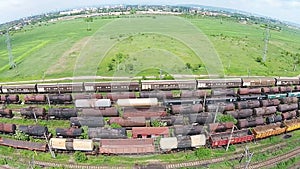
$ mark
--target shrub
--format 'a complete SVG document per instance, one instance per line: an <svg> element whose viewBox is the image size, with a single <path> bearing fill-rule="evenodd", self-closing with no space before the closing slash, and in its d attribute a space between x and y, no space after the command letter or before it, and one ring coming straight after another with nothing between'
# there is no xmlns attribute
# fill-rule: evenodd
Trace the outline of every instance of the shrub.
<svg viewBox="0 0 300 169"><path fill-rule="evenodd" d="M87 161L87 157L86 156L83 152L77 151L74 153L74 158L76 162L83 162Z"/></svg>

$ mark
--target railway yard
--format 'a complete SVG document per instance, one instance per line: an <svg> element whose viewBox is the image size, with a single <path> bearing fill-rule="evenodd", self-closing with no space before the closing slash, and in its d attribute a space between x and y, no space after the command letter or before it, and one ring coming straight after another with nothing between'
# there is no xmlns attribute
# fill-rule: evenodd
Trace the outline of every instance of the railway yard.
<svg viewBox="0 0 300 169"><path fill-rule="evenodd" d="M237 151L227 152L233 154L229 157L218 157L208 160L186 162L177 164L170 162L161 164L163 168L176 168L202 166L203 167L225 162L230 163L235 167L244 166L233 161L241 158L242 147L251 143L257 143L258 149L254 151L259 154L270 153L279 149L287 151L277 155L270 161L259 162L261 158L249 165L253 168L269 167L273 164L286 161L293 157L297 158L299 152L298 143L277 143L264 148L260 142L271 139L277 135L293 136L293 131L300 128L299 112L300 84L299 78L237 78L233 79L186 80L174 81L109 82L48 84L12 85L2 85L0 101L3 105L0 111L0 130L1 134L0 145L37 152L51 152L56 155L77 152L81 152L92 158L102 155L107 156L141 155L150 156L162 154L177 154L209 149L223 150L236 145ZM14 136L20 133L26 135L28 139L19 140ZM55 167L51 164L37 161L36 165ZM137 168L143 168L144 164L137 164ZM286 138L287 142L298 137ZM204 159L210 155L204 153L202 158ZM76 168L76 165L70 164L69 168ZM291 144L295 149L290 149Z"/></svg>

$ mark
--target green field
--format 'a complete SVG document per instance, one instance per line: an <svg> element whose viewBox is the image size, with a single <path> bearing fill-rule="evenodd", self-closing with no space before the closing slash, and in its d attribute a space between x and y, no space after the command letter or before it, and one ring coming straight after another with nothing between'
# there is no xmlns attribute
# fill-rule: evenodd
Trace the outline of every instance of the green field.
<svg viewBox="0 0 300 169"><path fill-rule="evenodd" d="M243 24L231 19L222 19L207 17L193 17L188 18L172 16L137 16L133 15L122 18L107 19L99 17L90 22L91 31L87 31L87 23L82 19L44 23L26 27L20 32L11 32L12 53L17 64L17 68L10 70L8 63L8 54L5 43L5 36L0 36L0 42L4 45L0 45L0 73L1 81L29 80L77 76L91 76L95 75L104 76L157 76L160 69L165 73L175 74L233 76L253 75L274 76L295 76L300 74L300 46L300 31L282 26L281 31L271 30L266 63L261 62L264 46L265 29L257 24Z"/></svg>

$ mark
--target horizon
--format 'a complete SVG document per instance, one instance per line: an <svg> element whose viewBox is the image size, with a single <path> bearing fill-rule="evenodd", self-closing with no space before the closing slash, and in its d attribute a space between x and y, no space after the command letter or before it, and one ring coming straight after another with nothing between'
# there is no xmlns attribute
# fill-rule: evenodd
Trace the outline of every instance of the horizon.
<svg viewBox="0 0 300 169"><path fill-rule="evenodd" d="M2 0L0 9L4 14L0 16L0 24L2 24L16 20L32 16L40 15L48 13L61 11L78 8L93 7L99 7L109 5L167 5L172 6L193 5L206 6L218 8L224 8L232 10L236 10L242 12L248 13L255 16L260 16L275 19L281 21L295 24L300 26L300 19L299 14L296 12L300 6L300 0L290 0L286 1L282 0L255 0L251 1L247 0L242 0L238 1L234 0L230 0L225 4L224 2L217 0L204 0L198 1L192 0L188 0L184 2L176 0L174 1L167 0L161 1L153 0L151 3L146 0L137 1L135 0L129 0L125 2L117 0L111 0L109 4L108 1L104 0L105 1L92 0L85 2L81 0L77 0L70 2L72 0L66 0L59 4L53 3L53 0L46 0L41 2L37 2L33 0L27 0L27 2L24 0L14 0L7 2L5 2ZM271 6L265 10L261 10L262 6L266 3ZM246 1L250 4L245 4Z"/></svg>

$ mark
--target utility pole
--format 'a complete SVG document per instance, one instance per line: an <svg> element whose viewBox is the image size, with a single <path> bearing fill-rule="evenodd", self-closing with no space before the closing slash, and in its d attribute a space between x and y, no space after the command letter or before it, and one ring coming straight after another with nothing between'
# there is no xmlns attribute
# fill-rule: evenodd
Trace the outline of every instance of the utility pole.
<svg viewBox="0 0 300 169"><path fill-rule="evenodd" d="M244 169L248 169L250 163L252 159L252 157L254 153L255 152L250 152L250 151L247 145L246 146L244 150L244 154L243 152L241 159L239 161L240 164L242 160L245 156L246 160L246 161Z"/></svg>
<svg viewBox="0 0 300 169"><path fill-rule="evenodd" d="M269 23L266 28L265 37L264 41L265 45L264 43L264 48L262 62L265 63L267 58L268 47L270 32L269 27Z"/></svg>
<svg viewBox="0 0 300 169"><path fill-rule="evenodd" d="M11 40L9 32L9 29L7 29L6 34L6 41L8 53L9 61L10 69L12 69L16 67L16 65L14 61L14 58L12 54Z"/></svg>

